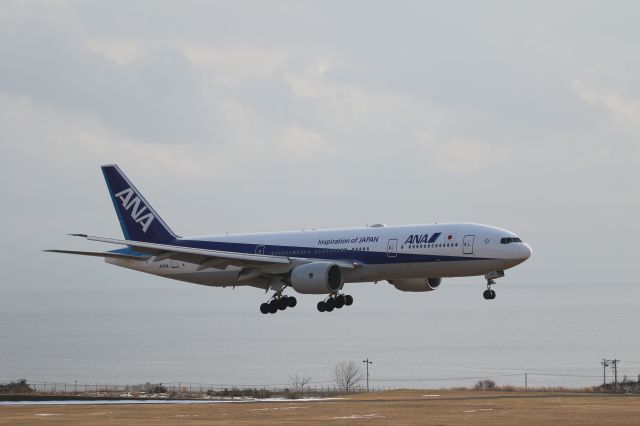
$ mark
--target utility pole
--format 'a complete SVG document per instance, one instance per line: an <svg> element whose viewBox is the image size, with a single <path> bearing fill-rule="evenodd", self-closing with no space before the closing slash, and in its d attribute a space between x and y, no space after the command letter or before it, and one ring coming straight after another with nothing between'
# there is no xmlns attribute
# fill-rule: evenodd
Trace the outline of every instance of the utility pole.
<svg viewBox="0 0 640 426"><path fill-rule="evenodd" d="M605 359L604 358L601 362L601 364L603 367L603 386L606 386L606 369L610 364L609 360Z"/></svg>
<svg viewBox="0 0 640 426"><path fill-rule="evenodd" d="M367 388L367 392L369 392L369 365L372 364L372 361L369 361L368 357L366 360L363 360L363 363L366 363L366 374Z"/></svg>
<svg viewBox="0 0 640 426"><path fill-rule="evenodd" d="M525 385L525 393L528 389L528 381L527 379L528 373L524 373Z"/></svg>
<svg viewBox="0 0 640 426"><path fill-rule="evenodd" d="M616 359L610 360L611 364L612 362L612 366L614 373L614 389L617 390L617 364L618 364L620 360Z"/></svg>

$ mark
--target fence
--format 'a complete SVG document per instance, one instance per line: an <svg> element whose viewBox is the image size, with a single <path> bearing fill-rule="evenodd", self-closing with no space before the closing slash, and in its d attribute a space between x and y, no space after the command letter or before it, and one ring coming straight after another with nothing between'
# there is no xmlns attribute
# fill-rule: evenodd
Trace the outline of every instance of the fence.
<svg viewBox="0 0 640 426"><path fill-rule="evenodd" d="M0 394L16 394L69 397L117 399L209 399L216 400L223 399L304 398L320 398L335 397L353 393L366 392L366 387L356 387L347 392L339 388L328 386L305 386L301 389L293 389L289 387L274 387L243 385L224 385L193 383L151 383L130 385L116 384L101 384L45 382L26 382L20 386L16 386L17 382L0 382ZM370 387L371 392L391 390L391 387Z"/></svg>

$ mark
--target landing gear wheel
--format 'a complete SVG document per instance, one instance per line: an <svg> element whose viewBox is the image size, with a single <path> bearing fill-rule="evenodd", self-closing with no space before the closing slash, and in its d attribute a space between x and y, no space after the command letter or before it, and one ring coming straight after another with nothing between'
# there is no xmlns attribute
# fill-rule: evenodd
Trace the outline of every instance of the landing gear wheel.
<svg viewBox="0 0 640 426"><path fill-rule="evenodd" d="M345 300L344 295L340 295L335 298L335 307L338 309L342 308L345 304Z"/></svg>
<svg viewBox="0 0 640 426"><path fill-rule="evenodd" d="M325 312L326 310L326 306L325 302L321 301L317 303L317 308L319 312Z"/></svg>
<svg viewBox="0 0 640 426"><path fill-rule="evenodd" d="M287 303L288 307L292 308L296 306L297 304L297 300L295 297L291 296L287 297Z"/></svg>
<svg viewBox="0 0 640 426"><path fill-rule="evenodd" d="M262 314L268 314L270 311L270 305L267 303L262 303L260 306L260 310Z"/></svg>
<svg viewBox="0 0 640 426"><path fill-rule="evenodd" d="M335 299L331 298L330 298L325 302L326 310L330 312L331 311L336 307L336 303Z"/></svg>
<svg viewBox="0 0 640 426"><path fill-rule="evenodd" d="M484 299L488 300L492 300L496 298L496 293L494 290L488 289L484 291L483 294Z"/></svg>
<svg viewBox="0 0 640 426"><path fill-rule="evenodd" d="M278 308L278 309L283 310L285 310L288 306L288 302L286 296L277 300Z"/></svg>
<svg viewBox="0 0 640 426"><path fill-rule="evenodd" d="M353 297L350 295L346 295L344 296L345 300L345 305L347 306L351 306L353 303Z"/></svg>
<svg viewBox="0 0 640 426"><path fill-rule="evenodd" d="M269 302L270 312L271 314L275 314L278 310L279 309L278 305L278 301L275 299L274 299Z"/></svg>

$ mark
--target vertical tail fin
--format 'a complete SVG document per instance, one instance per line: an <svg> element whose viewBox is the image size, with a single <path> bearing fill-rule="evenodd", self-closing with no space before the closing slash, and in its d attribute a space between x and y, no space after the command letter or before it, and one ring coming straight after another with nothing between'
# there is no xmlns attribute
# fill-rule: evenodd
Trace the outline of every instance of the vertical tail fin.
<svg viewBox="0 0 640 426"><path fill-rule="evenodd" d="M166 243L178 238L155 211L133 184L127 178L117 165L105 165L101 168L125 238L129 240L147 242Z"/></svg>

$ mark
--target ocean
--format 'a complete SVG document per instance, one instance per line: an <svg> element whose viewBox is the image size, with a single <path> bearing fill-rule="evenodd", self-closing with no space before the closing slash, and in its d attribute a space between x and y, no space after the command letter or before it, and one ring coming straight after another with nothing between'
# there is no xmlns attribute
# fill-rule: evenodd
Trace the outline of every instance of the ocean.
<svg viewBox="0 0 640 426"><path fill-rule="evenodd" d="M487 302L480 296L485 287L482 279L445 279L437 291L422 293L402 293L383 281L377 284L347 284L344 289L355 298L354 305L328 313L318 313L315 306L320 296L298 295L298 307L270 315L262 315L257 308L267 297L263 291L251 288L209 288L152 277L138 280L135 272L125 271L128 282L56 288L39 286L3 287L0 303L0 381L26 378L30 381L88 384L189 383L222 386L287 386L291 375L309 376L315 386L332 386L332 372L337 362L353 360L364 370L363 359L369 358L371 387L408 388L429 388L472 387L479 379L491 379L499 385L523 386L526 372L529 386L581 387L602 384L602 358L618 358L618 379L640 375L639 283L510 282L502 278L494 288L498 298ZM608 381L612 379L612 370L607 370Z"/></svg>

